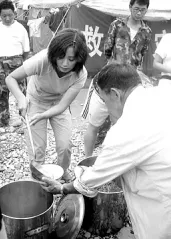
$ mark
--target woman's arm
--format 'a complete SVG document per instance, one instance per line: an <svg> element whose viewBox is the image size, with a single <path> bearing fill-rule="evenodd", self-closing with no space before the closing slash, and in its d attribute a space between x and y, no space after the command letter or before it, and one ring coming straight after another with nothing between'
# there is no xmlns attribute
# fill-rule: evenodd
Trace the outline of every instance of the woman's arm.
<svg viewBox="0 0 171 239"><path fill-rule="evenodd" d="M167 73L171 73L171 67L166 66L163 64L163 60L160 55L156 53L155 56L153 63L153 67L161 72Z"/></svg>
<svg viewBox="0 0 171 239"><path fill-rule="evenodd" d="M55 115L58 115L64 112L71 104L78 94L80 90L81 89L77 89L69 88L62 98L58 105L54 106L44 113L47 119L48 118L49 118Z"/></svg>
<svg viewBox="0 0 171 239"><path fill-rule="evenodd" d="M64 112L70 105L79 93L80 89L69 88L62 98L60 102L56 105L52 107L48 110L41 114L37 114L30 119L30 125L34 125L36 123L40 120L45 118L47 119L60 114Z"/></svg>
<svg viewBox="0 0 171 239"><path fill-rule="evenodd" d="M22 116L25 116L26 111L27 107L27 101L25 96L20 89L18 83L22 80L27 77L23 66L21 66L7 76L6 81L5 79L8 88L17 100L18 101L18 105L19 111L21 111Z"/></svg>

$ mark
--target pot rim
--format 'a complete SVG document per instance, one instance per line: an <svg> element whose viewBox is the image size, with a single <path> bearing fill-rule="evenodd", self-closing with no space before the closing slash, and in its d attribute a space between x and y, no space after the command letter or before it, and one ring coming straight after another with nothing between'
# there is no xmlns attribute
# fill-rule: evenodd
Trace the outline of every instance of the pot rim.
<svg viewBox="0 0 171 239"><path fill-rule="evenodd" d="M123 194L123 191L115 192L108 192L98 191L98 193L105 194Z"/></svg>
<svg viewBox="0 0 171 239"><path fill-rule="evenodd" d="M4 213L2 213L3 216L10 219L21 220L28 220L36 218L44 214L50 210L54 205L55 201L54 197L52 196L53 198L52 203L49 208L48 208L43 212L34 216L30 217L26 217L20 218L22 217L17 217L9 216ZM38 184L41 184L38 182L36 182L32 180L27 179L29 180L22 180L11 182L6 184L1 187L0 188L0 189L10 184L16 183L19 182L34 182Z"/></svg>

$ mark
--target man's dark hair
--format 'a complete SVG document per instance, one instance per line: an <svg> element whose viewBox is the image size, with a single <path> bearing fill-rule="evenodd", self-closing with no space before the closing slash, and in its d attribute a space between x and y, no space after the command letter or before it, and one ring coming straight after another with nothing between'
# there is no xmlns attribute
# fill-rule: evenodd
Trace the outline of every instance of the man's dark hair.
<svg viewBox="0 0 171 239"><path fill-rule="evenodd" d="M98 86L108 94L111 90L111 88L115 88L123 91L124 92L135 87L142 82L135 68L129 64L122 64L116 63L112 63L103 67L98 76L98 80L97 82Z"/></svg>
<svg viewBox="0 0 171 239"><path fill-rule="evenodd" d="M84 34L80 31L76 29L69 28L65 28L57 33L55 37L52 40L48 48L48 59L55 71L57 69L57 65L56 60L64 58L66 54L66 52L69 47L74 47L75 59L77 62L73 70L71 71L75 71L78 74L82 69L85 64L86 61L88 56L88 49L86 44L86 40Z"/></svg>
<svg viewBox="0 0 171 239"><path fill-rule="evenodd" d="M149 5L149 0L130 0L130 4L129 4L131 8L135 3L136 3L140 5L146 5L148 9Z"/></svg>
<svg viewBox="0 0 171 239"><path fill-rule="evenodd" d="M11 9L14 13L15 9L14 6L12 2L13 1L5 0L1 2L0 5L0 15L2 10Z"/></svg>

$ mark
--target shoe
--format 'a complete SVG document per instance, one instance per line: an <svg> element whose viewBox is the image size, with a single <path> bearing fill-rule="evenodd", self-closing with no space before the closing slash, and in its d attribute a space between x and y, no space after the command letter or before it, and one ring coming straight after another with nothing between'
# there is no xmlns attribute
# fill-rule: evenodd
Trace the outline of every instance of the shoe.
<svg viewBox="0 0 171 239"><path fill-rule="evenodd" d="M63 180L67 183L72 181L72 178L69 172L67 171L65 171L61 179L62 180Z"/></svg>
<svg viewBox="0 0 171 239"><path fill-rule="evenodd" d="M43 164L43 162L39 162L31 161L30 164L30 170L31 178L32 178L38 181L41 181L43 174L38 170L40 169L42 164Z"/></svg>
<svg viewBox="0 0 171 239"><path fill-rule="evenodd" d="M15 119L15 121L13 121L11 125L14 127L19 127L23 124L22 123L21 119Z"/></svg>
<svg viewBox="0 0 171 239"><path fill-rule="evenodd" d="M0 172L3 172L5 170L5 166L2 164L0 164Z"/></svg>
<svg viewBox="0 0 171 239"><path fill-rule="evenodd" d="M21 127L19 128L15 131L19 134L24 134L24 129Z"/></svg>
<svg viewBox="0 0 171 239"><path fill-rule="evenodd" d="M0 127L8 127L9 125L10 118L9 114L5 114L7 115L1 116L0 123L2 126Z"/></svg>
<svg viewBox="0 0 171 239"><path fill-rule="evenodd" d="M9 126L9 122L0 122L0 127L3 128L8 127Z"/></svg>
<svg viewBox="0 0 171 239"><path fill-rule="evenodd" d="M32 165L37 168L40 168L42 164L43 166L44 162L45 161L31 161Z"/></svg>

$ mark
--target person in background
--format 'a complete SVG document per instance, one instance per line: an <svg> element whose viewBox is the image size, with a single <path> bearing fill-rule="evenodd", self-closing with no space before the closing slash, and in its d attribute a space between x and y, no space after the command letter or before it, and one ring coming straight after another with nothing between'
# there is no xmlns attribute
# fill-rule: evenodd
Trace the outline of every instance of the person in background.
<svg viewBox="0 0 171 239"><path fill-rule="evenodd" d="M171 35L170 33L168 33L164 35L157 46L156 50L155 51L155 55L153 63L153 67L158 70L161 74L161 79L167 79L171 80L171 51L169 51L170 47Z"/></svg>
<svg viewBox="0 0 171 239"><path fill-rule="evenodd" d="M48 48L43 50L23 63L23 65L11 73L6 79L6 83L9 89L16 98L18 102L18 106L22 116L25 117L27 112L30 122L35 152L35 158L31 158L31 161L34 160L34 165L38 166L44 163L47 140L47 123L50 122L54 133L56 144L56 149L58 156L58 165L64 169L63 180L70 180L70 175L68 169L70 165L71 155L71 135L72 125L71 116L69 108L71 104L84 85L87 78L87 71L84 66L88 55L88 51L85 38L82 32L75 29L65 28L57 33L51 42ZM27 92L27 99L18 87L18 83L28 76L30 76Z"/></svg>
<svg viewBox="0 0 171 239"><path fill-rule="evenodd" d="M29 40L27 32L25 28L20 23L15 20L15 10L14 6L12 2L7 0L5 0L0 3L0 16L2 21L0 23L0 80L0 127L8 126L10 117L9 106L9 91L6 85L5 80L9 73L10 73L18 67L22 65L24 60L26 59L29 53L30 49ZM23 93L26 94L27 79L23 79L20 83L20 86Z"/></svg>
<svg viewBox="0 0 171 239"><path fill-rule="evenodd" d="M140 71L144 70L143 69L143 60L144 56L148 49L149 44L151 39L151 30L147 24L142 20L147 12L149 5L149 0L131 0L129 4L130 16L124 19L120 18L117 19L112 22L109 28L108 33L106 40L104 44L104 53L106 57L108 63L111 62L126 63L130 64ZM82 114L85 119L87 115L86 111L88 111L88 118L89 123L84 137L85 149L85 156L87 157L92 155L99 128L105 121L109 114L105 104L99 96L98 92L96 88L96 80L94 79L93 87L89 91L92 95L88 97L89 101L85 103L85 109ZM89 104L89 112L87 108Z"/></svg>
<svg viewBox="0 0 171 239"><path fill-rule="evenodd" d="M99 74L97 82L100 97L103 99L108 109L109 113L116 122L109 130L104 141L102 150L95 162L91 167L83 166L77 166L75 169L75 178L73 182L62 184L58 181L53 180L49 178L42 178L42 185L45 190L54 194L61 194L80 193L88 197L94 197L98 194L99 187L120 176L121 177L122 187L134 233L136 239L171 239L171 149L170 145L171 139L171 113L170 109L171 95L171 83L162 80L158 86L145 88L141 83L141 80L135 68L129 64L123 64L111 63L103 68Z"/></svg>

